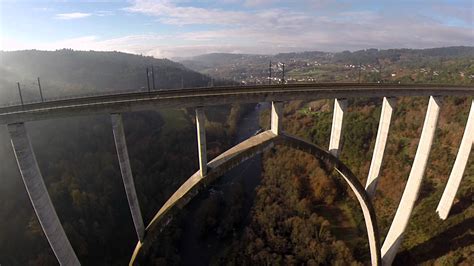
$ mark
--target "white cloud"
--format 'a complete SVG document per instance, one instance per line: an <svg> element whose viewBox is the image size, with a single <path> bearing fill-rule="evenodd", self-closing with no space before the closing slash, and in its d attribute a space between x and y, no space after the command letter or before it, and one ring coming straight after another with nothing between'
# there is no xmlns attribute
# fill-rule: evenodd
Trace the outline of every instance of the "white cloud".
<svg viewBox="0 0 474 266"><path fill-rule="evenodd" d="M422 48L461 45L472 45L474 41L473 28L460 26L448 25L432 17L400 12L395 14L377 10L358 10L342 8L337 10L319 12L322 7L330 6L333 0L301 0L317 5L317 9L300 10L296 9L264 7L248 10L233 11L216 8L206 8L191 6L188 0L174 1L160 0L154 1L140 0L132 3L125 10L131 13L143 14L156 18L154 23L165 23L179 29L179 33L163 35L151 34L131 34L120 37L105 39L95 36L81 36L77 38L41 43L23 42L8 40L2 40L2 49L8 50L29 49L42 49L51 50L65 48L84 50L112 50L163 57L189 56L212 52L272 53L311 50L334 51L374 48ZM212 24L206 30L195 27L176 27L172 25L189 25L192 24ZM240 4L245 5L245 0L240 0ZM98 11L92 14L99 15Z"/></svg>
<svg viewBox="0 0 474 266"><path fill-rule="evenodd" d="M55 8L47 7L34 7L33 10L38 11L46 12L49 11L53 11L54 9Z"/></svg>
<svg viewBox="0 0 474 266"><path fill-rule="evenodd" d="M113 11L105 10L101 11L96 11L94 14L97 16L103 17L106 16L110 16L116 14Z"/></svg>
<svg viewBox="0 0 474 266"><path fill-rule="evenodd" d="M55 18L57 19L66 20L79 19L91 16L93 14L89 13L74 12L70 13L64 13L56 14Z"/></svg>
<svg viewBox="0 0 474 266"><path fill-rule="evenodd" d="M139 13L158 17L161 22L168 24L179 25L202 24L236 25L252 19L252 14L236 11L227 11L220 9L208 9L190 6L178 6L166 0L153 1L145 0L138 0L133 3L133 5L124 10L135 13Z"/></svg>
<svg viewBox="0 0 474 266"><path fill-rule="evenodd" d="M271 4L277 1L273 0L245 0L244 3L245 6L250 7L255 7L267 5Z"/></svg>
<svg viewBox="0 0 474 266"><path fill-rule="evenodd" d="M397 16L378 11L364 10L356 11L349 6L341 8L340 3L330 0L302 0L309 6L307 10L302 10L283 8L272 8L271 2L275 2L280 0L251 0L243 1L243 5L254 5L267 4L263 7L250 10L233 11L213 8L205 8L190 6L187 1L177 3L166 0L136 0L125 10L129 12L143 14L156 17L160 23L177 25L204 24L211 24L219 27L214 30L196 30L173 37L189 43L185 46L212 47L216 44L220 45L254 47L255 51L267 52L275 47L282 47L311 50L317 49L330 51L347 49L352 50L370 47L385 48L406 47L420 48L447 45L471 45L473 41L472 30L467 28L447 26L429 17L420 16L415 13L397 13Z"/></svg>
<svg viewBox="0 0 474 266"><path fill-rule="evenodd" d="M284 25L264 30L258 27L243 27L203 31L196 31L170 35L145 34L141 35L129 35L117 38L103 39L96 36L87 36L50 42L24 42L3 38L0 49L7 50L35 49L48 50L71 48L76 50L119 51L137 54L150 55L161 58L183 57L215 52L238 53L270 54L282 52L317 50L328 51L354 50L370 48L422 48L461 45L472 45L473 37L469 30L441 25L434 23L426 23L413 19L406 19L402 21L384 21L374 16L371 21L365 21L360 24L325 19L310 21L316 25L299 31L296 24L291 27L292 21L287 22L293 30L287 31Z"/></svg>

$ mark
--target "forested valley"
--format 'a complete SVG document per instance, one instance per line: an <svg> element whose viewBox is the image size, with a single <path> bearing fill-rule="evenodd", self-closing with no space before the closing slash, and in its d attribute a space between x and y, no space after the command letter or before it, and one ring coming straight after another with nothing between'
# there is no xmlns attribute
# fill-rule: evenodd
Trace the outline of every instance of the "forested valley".
<svg viewBox="0 0 474 266"><path fill-rule="evenodd" d="M217 236L222 240L223 248L208 262L213 265L323 265L370 264L368 244L362 213L355 197L348 186L336 172L326 168L325 164L302 152L283 147L277 147L264 154L261 183L257 188L251 212L247 217L241 210L241 205L247 196L237 184L229 201L218 195L208 193L199 200L200 204L189 208L200 208L198 223L202 241ZM435 210L454 162L469 110L471 99L449 97L444 99L434 142L421 191L400 252L394 263L398 265L428 264L437 263L443 265L471 265L473 256L472 225L474 210L472 203L474 182L474 155L470 156L463 180L450 216L446 221L440 220ZM404 188L415 155L428 101L424 98L399 98L385 154L380 181L374 203L382 239L386 235ZM344 122L344 130L341 158L364 184L369 169L380 113L381 99L354 99L349 102L348 114ZM285 105L284 131L310 141L321 147L328 147L332 117L332 100L311 101L313 102L295 101ZM184 237L182 228L189 210L185 209L155 243L168 243L175 249L156 249L148 263L180 265L180 238ZM269 111L261 116L262 128L269 128Z"/></svg>
<svg viewBox="0 0 474 266"><path fill-rule="evenodd" d="M219 247L208 247L207 265L286 265L369 264L370 259L363 217L355 197L342 179L321 162L302 152L278 146L262 154L262 172L255 190L250 192L242 182L215 183L188 204L157 237L154 250L143 264L158 265L187 265L203 261L183 256L186 225L191 222L195 224L198 239L203 246L217 239ZM137 242L117 161L109 116L94 116L29 123L28 128L37 157L51 197L68 236L81 262L86 265L126 265ZM445 222L439 219L435 210L453 164L463 132L472 98L444 97L435 138L420 195L400 252L395 261L396 265L429 264L453 265L458 264L472 265L474 254L472 223L474 219L474 156L472 152L450 217ZM159 89L209 85L210 78L170 61L119 53L83 52L63 50L54 52L28 51L2 54L2 72L16 75L0 75L0 97L5 103L18 102L16 82L30 83L32 100L37 99L36 76L41 77L47 95L66 96L146 87L145 68L153 64L157 69ZM194 120L194 110L160 110L125 114L124 123L135 182L142 211L146 224L170 195L198 168ZM57 263L38 223L18 172L6 129L0 127L0 263L7 265L53 265ZM397 99L377 192L374 203L382 238L386 235L405 185L416 150L428 102L428 98L414 97ZM363 184L367 175L376 137L382 99L364 99L350 99L343 124L341 160L346 163ZM286 132L308 140L323 148L328 147L332 118L333 100L297 101L285 103L283 127ZM214 157L231 146L241 119L255 107L234 105L206 108L209 159ZM472 58L459 60L447 54L449 64L459 66L456 71L472 72ZM262 129L269 129L269 110L262 109L259 118ZM403 82L436 82L419 75ZM357 81L357 75L342 76L343 81ZM413 66L429 69L433 61L427 60L425 65ZM385 61L383 53L374 55L370 56ZM462 78L452 74L448 80ZM459 83L470 82L464 77ZM207 245L195 250L206 250ZM181 76L187 82L183 87ZM362 52L355 55L365 58Z"/></svg>
<svg viewBox="0 0 474 266"><path fill-rule="evenodd" d="M324 265L369 264L368 244L362 213L353 194L339 175L307 154L284 147L277 147L263 155L261 183L256 189L254 201L250 215L242 214L239 200L230 201L214 194L203 195L198 225L202 232L201 241L219 236L224 247L208 261L214 265ZM395 261L395 265L433 264L448 265L472 265L474 254L472 223L474 218L474 208L472 204L474 193L474 155L471 153L450 217L445 222L440 219L435 211L455 159L466 122L472 98L444 97L435 138L421 191L400 252ZM401 97L397 101L382 167L381 177L374 203L382 239L387 233L405 186L418 144L429 99L421 97L407 98ZM379 61L388 63L391 69L406 68L405 73L418 73L420 69L435 69L442 74L436 79L430 79L424 74L409 75L387 82L418 83L472 84L465 74L473 71L474 55L471 48L460 47L419 50L370 50L335 54L332 59L344 65L363 63L375 64ZM343 124L341 160L346 163L364 185L369 170L381 110L382 98L368 99L351 99ZM283 124L285 131L314 143L324 149L329 144L333 106L333 100L297 101L286 103ZM202 56L202 61L196 59L194 67L199 71L201 66L207 74L209 65L216 64L224 77L228 70L240 71L235 66L248 62L252 67L256 67L254 60L269 60L266 56L251 55L211 54ZM181 229L186 217L184 213L157 242L174 244L175 249L164 251L158 248L149 261L159 264L180 264L180 238L184 237ZM313 54L319 59L327 55L309 52L278 55L272 58L286 56L286 62L291 61L287 78L292 79L292 66L311 59ZM329 83L336 75L341 82L357 82L357 72L353 75L347 71L342 74L335 69L321 78ZM261 115L261 127L269 129L269 111ZM380 73L372 72L363 81L380 81ZM242 197L242 190L237 185L231 199ZM228 230L229 224L233 224L233 230Z"/></svg>
<svg viewBox="0 0 474 266"><path fill-rule="evenodd" d="M127 265L136 242L136 237L120 173L109 116L91 116L27 123L28 130L48 190L64 228L81 262L86 265ZM31 85L22 89L27 97L39 97L36 77L41 77L46 99L51 98L104 93L116 90L135 90L146 85L146 67L155 66L157 89L180 88L184 79L186 86L208 86L209 78L171 61L113 52L83 52L67 50L53 52L34 51L2 52L0 56L2 63L1 69L0 98L2 103L18 102L16 82ZM167 199L197 168L197 148L193 109L162 110L157 107L156 111L141 112L124 114L125 129L136 187L145 222L150 221L158 209ZM35 215L17 168L6 127L0 127L0 138L0 264L5 265L53 265L57 263ZM214 107L206 109L209 156L214 157L229 147L237 122L247 107L235 105Z"/></svg>

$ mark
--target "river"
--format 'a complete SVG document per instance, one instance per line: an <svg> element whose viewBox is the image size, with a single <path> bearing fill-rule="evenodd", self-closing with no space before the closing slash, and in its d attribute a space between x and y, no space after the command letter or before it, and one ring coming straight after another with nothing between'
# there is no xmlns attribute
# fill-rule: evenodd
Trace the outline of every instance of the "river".
<svg viewBox="0 0 474 266"><path fill-rule="evenodd" d="M242 184L245 197L241 213L243 218L240 228L236 228L233 233L234 237L239 237L243 229L244 225L248 223L255 196L255 189L260 183L262 167L261 160L261 155L257 155L231 170L223 176L205 192L200 193L187 207L188 214L185 218L181 241L180 242L179 252L183 265L208 265L211 259L215 254L219 254L225 246L226 240L222 241L217 230L210 230L203 239L200 235L199 227L196 222L200 204L213 193L217 193L224 201L228 200L229 192L235 184ZM259 122L260 112L270 106L267 102L256 105L254 109L246 114L241 120L235 136L234 145L239 143L255 134L260 128Z"/></svg>

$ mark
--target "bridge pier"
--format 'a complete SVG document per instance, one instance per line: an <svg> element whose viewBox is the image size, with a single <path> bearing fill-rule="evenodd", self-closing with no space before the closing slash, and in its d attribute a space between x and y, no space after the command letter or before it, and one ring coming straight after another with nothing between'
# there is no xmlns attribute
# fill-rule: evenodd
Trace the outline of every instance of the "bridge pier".
<svg viewBox="0 0 474 266"><path fill-rule="evenodd" d="M276 135L277 135L281 134L282 130L282 126L281 122L283 117L283 113L282 111L283 107L283 103L281 102L272 102L271 117L271 131Z"/></svg>
<svg viewBox="0 0 474 266"><path fill-rule="evenodd" d="M201 177L204 177L207 173L207 151L206 142L205 121L205 115L203 109L204 108L196 108L196 120L197 134L198 146L199 164Z"/></svg>
<svg viewBox="0 0 474 266"><path fill-rule="evenodd" d="M372 159L367 180L366 187L367 193L371 199L375 196L376 188L379 176L385 148L388 136L391 120L392 115L396 100L394 98L390 98L384 97L382 107L377 136Z"/></svg>
<svg viewBox="0 0 474 266"><path fill-rule="evenodd" d="M439 114L441 98L430 96L428 107L426 114L421 136L412 167L399 205L386 238L382 247L382 258L384 265L391 265L401 243L403 238L403 234L406 228L414 206L417 199L422 180L427 164L429 155L434 137Z"/></svg>
<svg viewBox="0 0 474 266"><path fill-rule="evenodd" d="M465 129L454 165L448 180L447 184L440 201L436 211L441 219L445 220L449 214L451 208L456 194L460 185L462 178L469 156L474 140L474 101L473 99L471 106Z"/></svg>
<svg viewBox="0 0 474 266"><path fill-rule="evenodd" d="M331 132L329 148L329 153L330 153L336 157L338 157L340 152L340 147L341 143L340 143L342 131L343 115L347 108L347 100L345 99L335 99L334 104L334 108L332 125Z"/></svg>
<svg viewBox="0 0 474 266"><path fill-rule="evenodd" d="M11 139L12 146L15 154L19 170L35 212L45 235L58 261L62 265L80 265L79 261L67 237L50 198L41 173L24 123L18 123L16 124L8 124L8 129Z"/></svg>
<svg viewBox="0 0 474 266"><path fill-rule="evenodd" d="M125 135L122 116L121 114L111 114L112 127L119 164L123 181L128 202L136 232L139 240L141 243L143 241L145 229L143 220L136 191L131 168Z"/></svg>

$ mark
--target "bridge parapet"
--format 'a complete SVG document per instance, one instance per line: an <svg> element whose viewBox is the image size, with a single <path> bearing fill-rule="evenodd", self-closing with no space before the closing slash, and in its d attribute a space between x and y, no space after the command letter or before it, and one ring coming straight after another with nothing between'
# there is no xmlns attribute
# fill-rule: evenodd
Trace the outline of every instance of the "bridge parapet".
<svg viewBox="0 0 474 266"><path fill-rule="evenodd" d="M273 102L283 102L295 100L306 100L352 98L362 97L373 98L412 96L453 96L466 97L474 95L474 86L463 86L428 84L407 84L347 83L322 83L320 84L300 84L268 85L233 87L212 87L176 90L156 91L148 93L142 92L121 93L114 95L96 96L68 99L0 108L0 125L65 117L93 115L101 114L120 113L171 108L191 108L220 105L244 103Z"/></svg>

